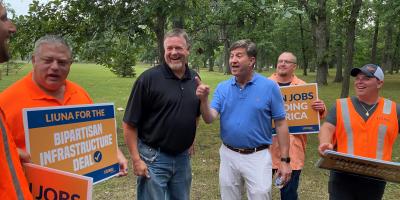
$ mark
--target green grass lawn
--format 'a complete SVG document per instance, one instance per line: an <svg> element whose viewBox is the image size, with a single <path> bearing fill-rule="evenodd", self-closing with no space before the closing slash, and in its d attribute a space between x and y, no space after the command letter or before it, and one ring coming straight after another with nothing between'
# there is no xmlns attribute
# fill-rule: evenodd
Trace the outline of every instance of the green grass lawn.
<svg viewBox="0 0 400 200"><path fill-rule="evenodd" d="M201 121L198 130L196 140L196 153L192 160L193 177L191 199L200 199L205 200L220 199L218 181L219 159L218 151L221 143L219 136L219 122L217 121L210 125L206 125ZM114 102L115 106L125 108L135 78L121 78L117 77L104 67L92 64L73 64L69 79L77 83L86 89L96 103ZM317 151L318 140L316 134L308 136L307 156L305 165L301 177L299 191L300 199L308 200L309 199L328 199L327 189L328 171L316 168L315 164L319 157ZM129 176L125 177L112 179L95 185L93 193L94 199L102 199L106 200L117 199L135 199L135 187L136 179L130 166ZM325 101L326 104L329 108L340 95L341 87L341 83L331 83L334 76L334 71L330 71L329 86L319 86L319 98ZM400 80L400 75L386 75L384 88L381 95L400 103L400 92L399 88ZM199 73L204 83L209 84L213 90L220 81L228 79L230 76L217 72L208 72L203 70ZM4 90L8 86L30 71L32 65L27 65L16 74L12 74L8 76L3 75L0 81L0 91ZM397 199L400 195L400 184L396 184L388 183L384 197L385 200ZM118 141L120 147L127 157L129 157L127 149L123 139L121 124L123 112L117 111ZM400 153L399 142L397 142L394 149L393 160L399 163L400 159ZM309 83L315 81L315 73L309 73L308 77L298 76ZM135 69L138 75L150 66L140 65ZM279 199L278 191L274 188L273 195L275 199ZM262 73L267 76L273 71ZM354 94L351 86L351 95ZM297 74L302 74L300 70Z"/></svg>

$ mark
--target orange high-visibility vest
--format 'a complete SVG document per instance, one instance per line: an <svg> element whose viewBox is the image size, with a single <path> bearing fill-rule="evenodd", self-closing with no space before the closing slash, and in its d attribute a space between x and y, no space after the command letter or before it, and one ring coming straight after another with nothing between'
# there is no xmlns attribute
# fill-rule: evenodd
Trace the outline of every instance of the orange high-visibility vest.
<svg viewBox="0 0 400 200"><path fill-rule="evenodd" d="M396 103L387 99L379 98L377 107L374 113L365 121L356 111L350 98L345 98L336 100L337 112L337 120L335 138L337 145L337 151L350 154L376 159L390 161L392 154L392 148L399 131L396 109Z"/></svg>
<svg viewBox="0 0 400 200"><path fill-rule="evenodd" d="M32 195L30 192L27 180L26 180L24 172L21 165L17 149L8 128L4 122L2 114L2 110L0 110L0 200L29 200L33 199Z"/></svg>

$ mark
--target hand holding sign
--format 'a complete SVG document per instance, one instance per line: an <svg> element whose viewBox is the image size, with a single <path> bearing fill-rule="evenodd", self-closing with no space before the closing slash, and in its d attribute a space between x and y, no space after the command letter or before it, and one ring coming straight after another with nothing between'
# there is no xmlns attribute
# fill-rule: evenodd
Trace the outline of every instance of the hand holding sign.
<svg viewBox="0 0 400 200"><path fill-rule="evenodd" d="M19 156L20 159L22 163L30 163L31 161L31 155L27 152L21 149L22 148L17 148L17 149Z"/></svg>
<svg viewBox="0 0 400 200"><path fill-rule="evenodd" d="M312 108L316 111L321 114L325 111L325 105L323 101L319 99L318 99L314 101L313 101L311 105Z"/></svg>
<svg viewBox="0 0 400 200"><path fill-rule="evenodd" d="M124 176L128 175L128 162L127 160L120 149L118 149L117 152L117 154L119 165L120 170L119 171L118 176Z"/></svg>
<svg viewBox="0 0 400 200"><path fill-rule="evenodd" d="M325 151L328 150L333 150L333 144L329 143L321 143L318 148L319 153L321 157L325 156Z"/></svg>

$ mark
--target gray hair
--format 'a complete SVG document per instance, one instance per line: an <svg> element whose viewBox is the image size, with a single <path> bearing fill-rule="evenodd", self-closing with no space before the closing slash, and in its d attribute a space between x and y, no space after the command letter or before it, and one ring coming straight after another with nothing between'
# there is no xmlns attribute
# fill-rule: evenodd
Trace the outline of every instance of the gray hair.
<svg viewBox="0 0 400 200"><path fill-rule="evenodd" d="M242 48L246 49L246 52L249 57L255 57L256 59L257 54L257 50L256 45L255 43L248 39L242 39L244 40L239 40L233 43L230 48L229 51L231 51L238 48Z"/></svg>
<svg viewBox="0 0 400 200"><path fill-rule="evenodd" d="M173 29L165 34L164 37L164 42L166 38L171 37L181 37L185 39L187 47L187 49L190 49L191 45L190 40L188 35L184 29L176 28Z"/></svg>
<svg viewBox="0 0 400 200"><path fill-rule="evenodd" d="M67 48L68 51L70 55L71 60L72 58L72 50L68 43L67 42L63 37L56 35L45 35L40 38L35 42L34 51L33 53L35 54L38 53L40 46L44 44L59 44Z"/></svg>

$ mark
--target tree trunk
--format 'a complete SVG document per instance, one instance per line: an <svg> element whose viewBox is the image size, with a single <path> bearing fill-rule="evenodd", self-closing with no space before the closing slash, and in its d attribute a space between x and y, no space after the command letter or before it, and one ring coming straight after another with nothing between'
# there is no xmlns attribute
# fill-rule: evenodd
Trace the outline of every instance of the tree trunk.
<svg viewBox="0 0 400 200"><path fill-rule="evenodd" d="M388 22L385 27L386 31L385 43L383 59L384 59L382 63L383 63L383 68L384 72L387 71L391 74L393 74L392 63L392 45L393 27L393 22Z"/></svg>
<svg viewBox="0 0 400 200"><path fill-rule="evenodd" d="M317 67L317 71L316 82L320 85L327 85L328 63L328 34L329 36L326 18L326 1L324 0L318 0L318 5L317 16L318 20L316 20L316 28L315 32L316 40L316 49Z"/></svg>
<svg viewBox="0 0 400 200"><path fill-rule="evenodd" d="M224 74L231 74L229 63L230 52L229 51L230 46L228 38L228 33L227 26L228 25L225 24L221 25L221 38L219 38L223 41L224 45L224 57L223 61L225 69L224 72Z"/></svg>
<svg viewBox="0 0 400 200"><path fill-rule="evenodd" d="M380 14L376 13L375 22L374 33L372 42L371 55L371 63L377 63L376 57L377 51L378 38L379 28L379 15Z"/></svg>
<svg viewBox="0 0 400 200"><path fill-rule="evenodd" d="M323 26L320 25L325 24L326 27L326 5L325 1L321 0L318 0L318 8L312 8L308 5L308 1L306 0L299 0L299 3L303 5L309 18L309 20L311 24L311 31L312 35L313 49L316 51L313 51L313 63L310 67L310 72L315 72L315 67L317 66L318 68L322 66L323 68L323 63L321 66L320 64L324 54L325 54L324 49L321 53L321 48L328 46L324 43L323 38L327 38L326 37L325 33L326 34L325 30ZM317 83L319 78L321 78L321 77L318 73L321 73L321 71L317 72Z"/></svg>
<svg viewBox="0 0 400 200"><path fill-rule="evenodd" d="M353 5L352 6L351 14L350 17L348 21L346 33L347 38L346 39L346 45L347 53L345 58L346 62L346 64L344 72L344 78L342 84L341 98L343 98L348 97L349 93L350 73L350 71L353 65L354 46L355 38L355 28L359 11L362 3L362 0L355 0Z"/></svg>
<svg viewBox="0 0 400 200"><path fill-rule="evenodd" d="M10 69L10 65L8 61L6 64L6 76L10 75L9 74Z"/></svg>
<svg viewBox="0 0 400 200"><path fill-rule="evenodd" d="M214 71L214 58L215 57L211 56L208 58L209 66L208 71L211 71L209 72Z"/></svg>
<svg viewBox="0 0 400 200"><path fill-rule="evenodd" d="M300 30L301 42L301 49L303 61L303 75L306 76L307 76L308 60L306 53L305 40L304 35L304 31L302 19L302 15L300 14L298 15L299 21Z"/></svg>
<svg viewBox="0 0 400 200"><path fill-rule="evenodd" d="M156 19L155 27L153 28L157 38L158 51L159 55L159 63L165 63L164 56L164 45L163 47L164 39L164 35L166 20L166 16L162 16L160 13L162 12L158 12Z"/></svg>
<svg viewBox="0 0 400 200"><path fill-rule="evenodd" d="M341 0L337 0L338 10L338 14L340 17L340 18L337 23L335 28L336 30L336 39L335 43L336 51L335 49L336 57L336 73L335 77L334 82L342 82L343 78L342 68L343 62L342 64L343 52L343 44L342 40L343 38L342 29L343 23L343 19L341 18L343 14L343 1Z"/></svg>
<svg viewBox="0 0 400 200"><path fill-rule="evenodd" d="M394 62L393 64L393 68L396 74L397 73L399 72L400 50L400 26L397 28L399 29L397 33L396 40L393 57Z"/></svg>
<svg viewBox="0 0 400 200"><path fill-rule="evenodd" d="M258 55L260 56L257 56L257 60L259 72L261 73L264 67L268 69L267 64L267 55L265 50L263 49L259 49L259 52L261 52L261 56L259 53Z"/></svg>
<svg viewBox="0 0 400 200"><path fill-rule="evenodd" d="M230 45L228 40L227 38L224 42L224 63L225 69L224 74L231 74L229 63L230 52L229 51Z"/></svg>

